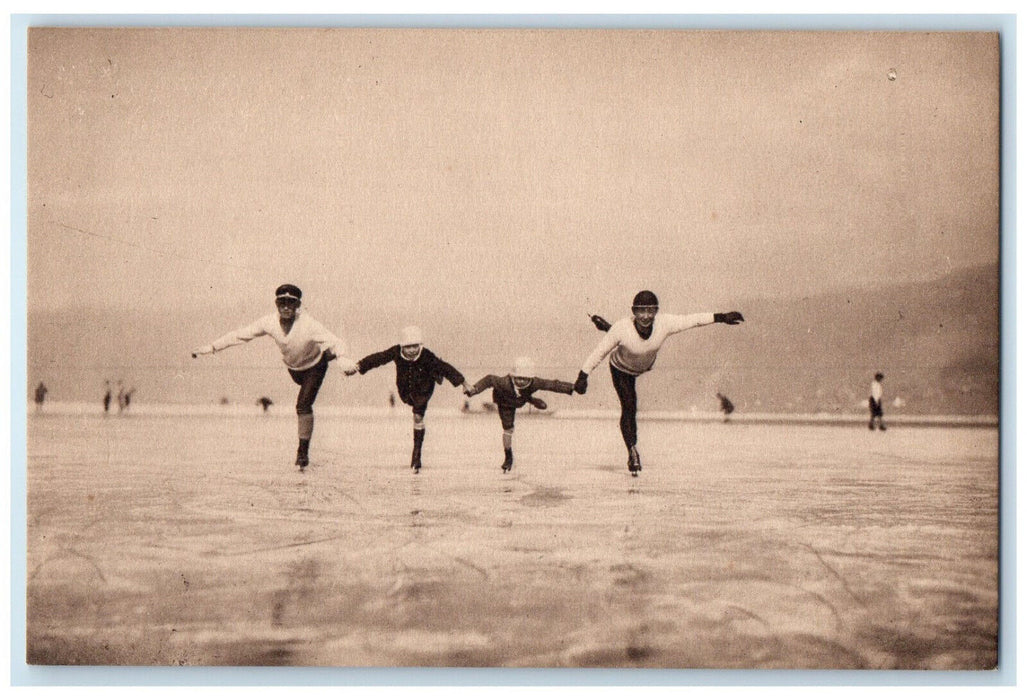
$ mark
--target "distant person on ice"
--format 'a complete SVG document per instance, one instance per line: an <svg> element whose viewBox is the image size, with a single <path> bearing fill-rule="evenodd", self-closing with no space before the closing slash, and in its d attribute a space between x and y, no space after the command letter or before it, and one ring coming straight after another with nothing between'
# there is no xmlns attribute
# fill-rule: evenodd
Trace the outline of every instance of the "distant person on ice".
<svg viewBox="0 0 1027 700"><path fill-rule="evenodd" d="M883 390L881 382L884 378L883 374L879 372L874 375L874 379L871 383L869 402L870 414L869 429L874 431L875 425L882 431L887 430L883 422L883 415L882 402Z"/></svg>
<svg viewBox="0 0 1027 700"><path fill-rule="evenodd" d="M718 392L717 391L716 395L720 402L721 410L724 415L724 422L728 422L730 414L734 411L734 405L727 397Z"/></svg>
<svg viewBox="0 0 1027 700"><path fill-rule="evenodd" d="M35 389L34 400L37 412L42 410L46 395L49 392L46 386L41 380Z"/></svg>
<svg viewBox="0 0 1027 700"><path fill-rule="evenodd" d="M261 406L264 413L268 412L268 408L273 404L273 400L266 396L263 396L258 399L256 403Z"/></svg>
<svg viewBox="0 0 1027 700"><path fill-rule="evenodd" d="M438 357L425 347L421 330L415 326L409 326L401 330L399 343L385 350L371 354L359 360L352 371L346 371L350 375L358 372L362 375L371 370L391 362L395 364L397 391L402 402L412 407L413 419L413 448L410 467L418 474L422 466L421 457L426 428L424 421L425 414L436 385L447 379L454 387L462 385L466 391L471 388L459 371ZM390 392L390 400L394 405L394 400Z"/></svg>
<svg viewBox="0 0 1027 700"><path fill-rule="evenodd" d="M269 335L277 344L292 380L300 387L296 403L299 442L295 464L302 470L309 464L309 447L314 425L313 405L326 374L329 362L338 358L344 371L357 369L355 363L345 357L345 343L327 330L323 325L301 310L302 291L292 284L283 284L275 290L276 311L261 318L249 325L227 333L210 344L193 350L192 356L211 354L233 346L240 345L260 336Z"/></svg>
<svg viewBox="0 0 1027 700"><path fill-rule="evenodd" d="M112 392L109 379L105 383L105 392L102 400L103 408L105 414L109 412L110 405L112 398Z"/></svg>
<svg viewBox="0 0 1027 700"><path fill-rule="evenodd" d="M587 391L589 375L608 354L612 380L621 405L620 429L628 452L628 465L630 473L635 477L642 469L637 447L637 405L636 378L652 369L661 346L669 336L689 329L714 323L736 325L744 320L742 314L736 311L721 313L700 313L684 315L659 314L658 299L652 291L644 290L635 295L632 305L632 317L624 318L611 325L598 315L590 317L597 328L607 333L584 362L574 386L576 393L583 394Z"/></svg>
<svg viewBox="0 0 1027 700"><path fill-rule="evenodd" d="M548 407L543 400L532 395L537 391L549 391L572 395L575 386L568 382L534 377L534 368L530 359L522 357L516 360L511 374L504 376L488 375L477 381L473 388L464 391L469 398L491 387L493 402L497 405L503 431L503 442L505 458L501 466L503 472L511 471L513 464L512 439L514 431L516 409L520 408L529 403L540 410L544 410Z"/></svg>

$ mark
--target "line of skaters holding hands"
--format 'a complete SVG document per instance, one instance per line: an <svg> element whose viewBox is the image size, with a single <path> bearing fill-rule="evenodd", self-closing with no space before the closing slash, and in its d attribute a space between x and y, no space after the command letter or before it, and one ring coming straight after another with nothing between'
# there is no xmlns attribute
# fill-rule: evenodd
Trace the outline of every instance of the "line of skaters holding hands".
<svg viewBox="0 0 1027 700"><path fill-rule="evenodd" d="M399 343L354 362L346 357L346 344L308 314L301 311L302 291L294 285L286 284L275 289L276 311L191 352L193 357L211 354L268 334L278 346L290 375L299 388L296 405L299 443L295 462L302 472L309 463L309 447L314 425L313 405L330 363L337 359L347 377L391 363L395 364L397 390L402 401L413 409L413 449L410 464L415 473L421 470L421 452L425 434L425 414L436 385L447 379L454 387L461 386L468 398L491 388L502 426L505 458L501 466L505 473L513 467L512 443L516 410L528 404L544 410L547 404L533 393L540 391L585 394L590 374L608 355L611 376L621 407L620 428L628 453L628 469L634 477L642 470L637 447L637 378L653 368L660 347L671 334L714 323L737 324L745 320L739 312L680 315L660 313L656 295L647 289L638 293L632 302L632 315L611 324L596 314L589 317L604 336L585 360L574 383L536 377L530 359L518 358L512 372L504 376L489 374L471 386L457 369L426 348L421 331L413 325L402 330Z"/></svg>

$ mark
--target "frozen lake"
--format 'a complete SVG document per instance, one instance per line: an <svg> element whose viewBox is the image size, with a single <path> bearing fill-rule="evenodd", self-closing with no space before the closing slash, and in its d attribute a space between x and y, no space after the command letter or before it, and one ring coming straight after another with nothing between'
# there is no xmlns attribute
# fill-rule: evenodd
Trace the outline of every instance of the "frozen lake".
<svg viewBox="0 0 1027 700"><path fill-rule="evenodd" d="M264 415L28 415L27 646L30 663L53 664L929 669L985 669L997 664L998 588L998 430L993 427L925 427L894 425L884 434L854 426L660 421L640 422L641 478L630 478L615 418L559 419L518 414L513 472L501 474L501 429L496 415L434 415L429 409L423 471L415 476L408 467L412 428L407 412L371 417L319 414L307 473L294 469L295 417L286 411Z"/></svg>

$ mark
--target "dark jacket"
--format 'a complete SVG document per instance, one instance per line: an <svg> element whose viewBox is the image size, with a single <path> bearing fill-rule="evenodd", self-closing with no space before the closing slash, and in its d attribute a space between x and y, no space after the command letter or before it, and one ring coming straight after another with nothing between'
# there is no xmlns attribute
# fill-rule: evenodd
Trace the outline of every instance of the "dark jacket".
<svg viewBox="0 0 1027 700"><path fill-rule="evenodd" d="M520 408L526 405L534 392L542 390L563 393L569 395L573 394L573 384L568 382L532 377L529 385L522 389L515 389L512 375L501 376L495 375L487 375L478 381L473 387L470 395L478 394L488 388L492 388L492 400L498 407Z"/></svg>
<svg viewBox="0 0 1027 700"><path fill-rule="evenodd" d="M444 379L448 379L455 387L463 384L465 380L463 375L453 367L433 354L428 348L423 346L418 360L410 361L403 358L400 345L395 345L386 350L368 355L357 362L359 373L363 374L372 369L394 361L396 368L396 386L401 399L408 404L413 397L427 398L431 396L436 384L441 384Z"/></svg>

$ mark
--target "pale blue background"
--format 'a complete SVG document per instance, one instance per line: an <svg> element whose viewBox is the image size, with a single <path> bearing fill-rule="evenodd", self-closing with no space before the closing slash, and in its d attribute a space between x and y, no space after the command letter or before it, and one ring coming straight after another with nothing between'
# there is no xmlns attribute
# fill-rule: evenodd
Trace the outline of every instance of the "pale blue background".
<svg viewBox="0 0 1027 700"><path fill-rule="evenodd" d="M1015 15L416 15L11 15L11 524L11 686L140 685L296 686L305 685L611 685L656 686L679 685L734 686L743 685L952 686L967 685L996 686L1016 684L1015 397L1015 272L1016 36ZM993 672L626 670L542 669L437 669L403 668L365 669L150 667L31 667L25 664L26 520L26 304L26 85L27 29L32 26L266 26L437 27L828 30L999 31L1001 38L1002 82L1002 164L1000 480L1000 608L999 671Z"/></svg>

